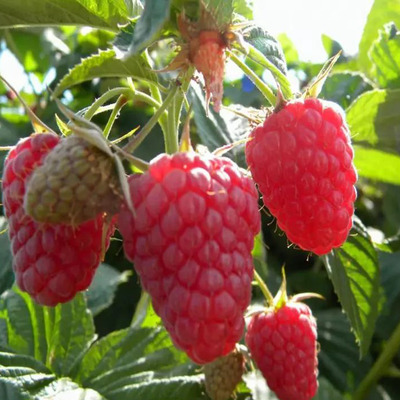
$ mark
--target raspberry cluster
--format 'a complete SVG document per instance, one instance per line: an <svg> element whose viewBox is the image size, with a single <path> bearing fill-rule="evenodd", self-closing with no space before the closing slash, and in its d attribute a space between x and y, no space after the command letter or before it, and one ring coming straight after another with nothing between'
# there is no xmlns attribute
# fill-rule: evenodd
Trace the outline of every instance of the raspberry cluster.
<svg viewBox="0 0 400 400"><path fill-rule="evenodd" d="M9 234L11 242L13 258L13 266L18 286L24 291L28 292L39 304L51 306L71 300L78 292L86 289L90 284L109 242L109 238L113 232L113 223L107 228L102 214L89 221L76 226L61 224L50 224L37 222L33 218L26 214L23 204L27 185L34 170L40 166L51 151L60 141L60 137L48 133L32 135L19 141L15 147L10 151L5 161L2 181L3 199L5 214L9 222Z"/></svg>

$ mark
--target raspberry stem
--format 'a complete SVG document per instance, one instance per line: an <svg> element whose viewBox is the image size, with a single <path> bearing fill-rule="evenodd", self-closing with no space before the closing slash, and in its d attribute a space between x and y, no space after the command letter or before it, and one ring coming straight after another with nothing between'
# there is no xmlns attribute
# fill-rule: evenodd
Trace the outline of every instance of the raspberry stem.
<svg viewBox="0 0 400 400"><path fill-rule="evenodd" d="M392 335L386 343L380 355L359 386L355 393L354 392L353 400L364 400L372 388L383 375L388 371L391 362L398 352L400 348L400 324L398 324Z"/></svg>
<svg viewBox="0 0 400 400"><path fill-rule="evenodd" d="M256 73L252 70L238 57L231 51L227 49L227 52L232 61L246 74L270 103L271 105L275 105L276 101L276 97L271 89L258 77Z"/></svg>
<svg viewBox="0 0 400 400"><path fill-rule="evenodd" d="M97 99L94 102L86 111L83 117L90 121L92 118L96 113L98 109L110 99L119 95L123 95L124 94L128 96L128 95L133 94L132 93L131 89L123 87L118 87L109 90L103 94Z"/></svg>
<svg viewBox="0 0 400 400"><path fill-rule="evenodd" d="M177 92L178 88L177 86L174 86L169 92L167 96L162 104L149 120L139 133L139 134L134 137L124 146L123 150L127 152L131 152L137 148L147 136L151 131L165 111L169 106L173 100Z"/></svg>
<svg viewBox="0 0 400 400"><path fill-rule="evenodd" d="M124 95L120 95L112 111L110 116L104 129L103 134L106 139L109 135L113 125L120 111L127 102L128 98Z"/></svg>
<svg viewBox="0 0 400 400"><path fill-rule="evenodd" d="M256 270L254 270L254 275L255 279L263 294L267 301L268 305L269 306L273 306L274 302L274 298L272 294L268 288L266 284Z"/></svg>

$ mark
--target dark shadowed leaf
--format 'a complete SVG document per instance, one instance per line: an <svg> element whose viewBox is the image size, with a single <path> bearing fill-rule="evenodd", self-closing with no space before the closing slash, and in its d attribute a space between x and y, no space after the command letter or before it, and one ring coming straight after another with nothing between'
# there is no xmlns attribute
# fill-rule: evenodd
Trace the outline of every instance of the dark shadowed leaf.
<svg viewBox="0 0 400 400"><path fill-rule="evenodd" d="M0 280L0 294L11 287L14 281L14 274L12 268L12 261L11 244L8 235L8 223L4 217L0 217Z"/></svg>
<svg viewBox="0 0 400 400"><path fill-rule="evenodd" d="M168 18L169 16L170 6L171 0L145 0L143 12L140 17L135 26L129 47L127 56L137 54L147 46L148 46L155 37L157 33L162 27Z"/></svg>
<svg viewBox="0 0 400 400"><path fill-rule="evenodd" d="M101 264L97 270L94 278L89 288L85 293L87 300L87 306L91 311L93 316L95 316L112 304L116 291L119 285L126 282L131 274L131 271L125 271L121 273L114 268L106 264Z"/></svg>
<svg viewBox="0 0 400 400"><path fill-rule="evenodd" d="M349 390L349 378L351 375L351 382L359 382L370 367L372 362L370 354L360 363L359 356L359 350L356 344L347 319L340 309L337 308L314 312L317 321L318 333L318 340L321 350L318 356L319 360L319 367L320 375L326 378L338 389L344 392Z"/></svg>
<svg viewBox="0 0 400 400"><path fill-rule="evenodd" d="M364 92L372 89L371 84L365 80L365 78L362 74L347 72L335 73L328 76L320 93L319 97L335 102L341 105L342 108L346 108L360 95Z"/></svg>
<svg viewBox="0 0 400 400"><path fill-rule="evenodd" d="M241 140L246 138L251 129L250 125L247 119L232 112L227 110L223 110L219 113L214 112L211 108L207 117L206 112L206 104L204 95L199 85L192 85L189 97L193 107L194 113L194 120L196 124L198 134L203 145L207 146L209 151L213 151L216 149ZM245 166L244 151L244 143L241 143L225 154L243 167ZM247 108L239 105L233 105L232 108L245 113L249 112Z"/></svg>
<svg viewBox="0 0 400 400"><path fill-rule="evenodd" d="M354 227L350 234L348 239L342 247L333 251L334 252L324 257L328 274L333 284L342 306L350 322L352 328L360 347L360 352L362 356L366 355L371 342L375 327L375 323L378 316L381 293L379 267L377 254L373 246L370 238L365 229L359 221L355 220Z"/></svg>

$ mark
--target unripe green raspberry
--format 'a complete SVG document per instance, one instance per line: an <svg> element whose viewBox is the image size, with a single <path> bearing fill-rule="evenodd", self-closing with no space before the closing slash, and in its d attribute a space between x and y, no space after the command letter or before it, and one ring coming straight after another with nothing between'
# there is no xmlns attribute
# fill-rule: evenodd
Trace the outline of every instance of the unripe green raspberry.
<svg viewBox="0 0 400 400"><path fill-rule="evenodd" d="M111 157L79 136L73 135L62 140L47 156L42 166L36 169L28 183L24 203L25 212L38 222L71 224L76 225L95 218L98 214L103 212L114 214L118 211L122 197L121 189L114 162Z"/></svg>
<svg viewBox="0 0 400 400"><path fill-rule="evenodd" d="M205 365L204 367L206 392L212 400L226 400L230 398L237 385L242 379L245 367L245 362L243 354L235 350L226 356L221 357L212 362Z"/></svg>

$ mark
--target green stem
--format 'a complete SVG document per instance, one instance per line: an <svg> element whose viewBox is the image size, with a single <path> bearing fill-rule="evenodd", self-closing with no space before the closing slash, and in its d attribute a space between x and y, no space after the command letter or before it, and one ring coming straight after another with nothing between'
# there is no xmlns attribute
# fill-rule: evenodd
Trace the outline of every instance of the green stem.
<svg viewBox="0 0 400 400"><path fill-rule="evenodd" d="M130 88L121 87L117 87L109 90L99 97L87 110L84 115L84 119L91 120L94 115L95 115L97 110L105 103L112 98L119 95L132 96L132 92Z"/></svg>
<svg viewBox="0 0 400 400"><path fill-rule="evenodd" d="M122 87L118 87L110 90L105 93L96 100L87 110L84 115L87 120L91 120L101 107L105 103L112 98L119 95L123 95L128 98L137 100L145 102L151 106L157 108L162 104L152 97L143 92L130 88Z"/></svg>
<svg viewBox="0 0 400 400"><path fill-rule="evenodd" d="M162 98L161 93L157 84L150 82L145 82L148 84L151 96L156 101L161 104L162 102ZM159 119L159 123L164 134L165 135L168 129L167 127L168 123L167 117L167 113L166 112L161 115ZM152 63L149 55L147 51L144 51L143 55L150 66L152 65Z"/></svg>
<svg viewBox="0 0 400 400"><path fill-rule="evenodd" d="M392 360L400 349L400 325L399 323L389 339L386 343L380 355L361 383L356 391L353 396L353 400L364 400L372 388L378 381L386 372L391 364Z"/></svg>
<svg viewBox="0 0 400 400"><path fill-rule="evenodd" d="M161 105L146 124L141 130L138 135L134 137L124 146L123 150L127 152L131 152L138 147L151 131L152 129L159 121L165 110L169 107L175 96L177 92L178 88L176 85L175 87L171 89L164 101Z"/></svg>
<svg viewBox="0 0 400 400"><path fill-rule="evenodd" d="M120 111L127 102L127 99L125 95L120 95L113 109L106 125L104 129L103 134L106 139L109 135L111 131L113 125Z"/></svg>
<svg viewBox="0 0 400 400"><path fill-rule="evenodd" d="M180 119L182 109L185 98L185 94L189 88L192 77L195 68L190 68L185 72L179 76L180 84L180 89L174 99L174 100L168 110L168 129L166 133L164 133L166 152L172 154L179 150L179 137L178 133L179 129Z"/></svg>
<svg viewBox="0 0 400 400"><path fill-rule="evenodd" d="M256 270L254 270L254 276L257 283L265 297L269 306L272 306L274 302L274 298L270 291L269 290L266 284Z"/></svg>
<svg viewBox="0 0 400 400"><path fill-rule="evenodd" d="M175 114L176 98L175 96L168 110L168 128L166 132L164 132L165 149L166 153L171 154L176 153L179 147L178 142L177 124L176 123Z"/></svg>
<svg viewBox="0 0 400 400"><path fill-rule="evenodd" d="M275 106L276 101L276 97L271 89L258 77L256 73L252 70L237 56L233 52L228 50L229 55L231 60L246 74L261 92L268 101L269 101L271 105Z"/></svg>

